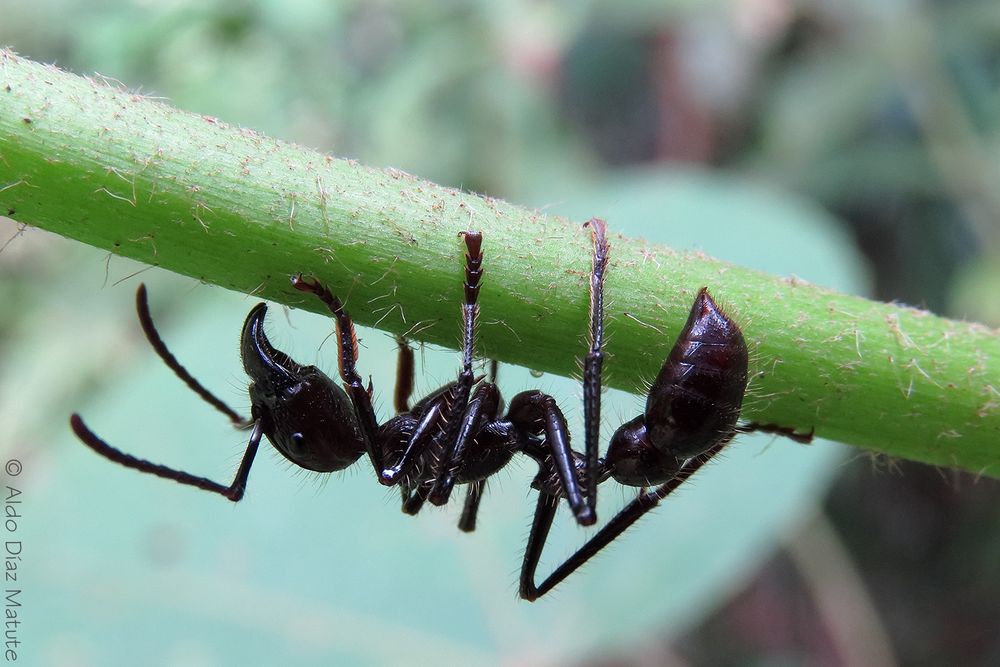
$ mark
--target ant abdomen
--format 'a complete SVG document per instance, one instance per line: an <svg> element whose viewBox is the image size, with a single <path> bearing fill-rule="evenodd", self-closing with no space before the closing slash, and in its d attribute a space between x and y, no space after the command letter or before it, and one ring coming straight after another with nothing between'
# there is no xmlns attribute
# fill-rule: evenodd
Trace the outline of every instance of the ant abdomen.
<svg viewBox="0 0 1000 667"><path fill-rule="evenodd" d="M678 458L685 459L701 454L717 442L720 436L732 434L738 419L747 383L748 352L741 330L716 304L704 287L698 294L687 321L653 385L647 398L645 417L651 443L660 450L669 452Z"/></svg>
<svg viewBox="0 0 1000 667"><path fill-rule="evenodd" d="M604 463L612 476L620 483L639 486L661 483L677 473L684 461L704 453L733 436L747 385L748 352L741 330L717 305L703 287L696 298L687 321L649 392L644 414L625 424L614 434Z"/></svg>

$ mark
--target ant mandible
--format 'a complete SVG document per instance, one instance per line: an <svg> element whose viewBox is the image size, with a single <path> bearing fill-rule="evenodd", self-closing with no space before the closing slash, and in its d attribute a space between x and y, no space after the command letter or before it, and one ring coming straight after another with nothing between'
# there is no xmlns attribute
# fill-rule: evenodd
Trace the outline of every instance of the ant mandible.
<svg viewBox="0 0 1000 667"><path fill-rule="evenodd" d="M342 387L314 366L302 366L271 345L262 328L268 307L262 302L250 310L241 333L241 357L250 380L251 418L243 418L200 384L169 351L152 323L144 284L137 289L136 306L142 330L159 357L190 388L242 429L250 430L249 442L232 484L226 485L126 454L103 441L74 412L69 423L80 440L97 453L121 465L221 495L234 502L241 500L262 435L290 462L309 470L325 473L345 469L366 454L381 484L400 488L404 513L416 514L427 500L436 506L447 503L455 483L468 486L459 528L473 532L485 481L506 466L517 452L533 458L540 468L531 485L539 494L521 568L520 596L533 601L550 590L616 538L717 454L738 432L767 431L805 440L809 437L775 425L737 424L748 379L748 352L741 330L716 304L704 287L698 292L687 321L649 391L644 412L620 427L612 437L605 457L599 457L601 383L603 358L603 287L610 249L603 219L589 220L593 243L593 261L590 279L590 347L584 361L583 385L585 452L572 450L566 421L554 398L535 389L515 395L505 416L498 386L473 373L474 335L483 258L481 232L462 232L467 250L464 281L462 368L457 378L409 406L414 374L412 350L401 341L395 400L396 415L380 426L371 403L372 385L365 386L355 366L359 352L353 322L338 298L316 280L293 276L292 287L321 299L335 319ZM566 499L579 525L596 523L597 485L609 479L642 491L538 586L534 576L561 497Z"/></svg>

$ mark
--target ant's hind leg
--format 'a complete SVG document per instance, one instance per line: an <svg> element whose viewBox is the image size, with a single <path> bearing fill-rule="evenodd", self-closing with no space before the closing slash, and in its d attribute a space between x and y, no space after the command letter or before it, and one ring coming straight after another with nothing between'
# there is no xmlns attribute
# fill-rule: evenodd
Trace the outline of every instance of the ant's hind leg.
<svg viewBox="0 0 1000 667"><path fill-rule="evenodd" d="M520 579L520 594L523 599L533 601L547 593L614 540L646 513L651 510L713 457L726 445L727 439L704 454L688 461L675 477L651 491L641 493L618 513L589 540L557 568L539 585L535 585L536 570L558 506L558 498L546 493L540 493L522 564Z"/></svg>
<svg viewBox="0 0 1000 667"><path fill-rule="evenodd" d="M569 430L564 417L554 398L536 390L531 390L515 395L511 401L507 417L513 424L525 432L545 437L540 446L534 446L523 451L539 463L540 471L536 480L540 481L549 478L550 482L542 484L542 491L565 497L579 525L593 525L596 521L596 516L590 508L582 488L581 471L577 463L578 455L571 447ZM593 476L599 480L599 472Z"/></svg>
<svg viewBox="0 0 1000 667"><path fill-rule="evenodd" d="M585 451L586 469L585 490L588 506L596 518L596 511L599 457L600 418L603 354L603 333L604 303L603 296L604 276L607 266L610 249L606 235L606 222L600 218L593 218L584 225L591 227L593 247L592 270L590 280L590 348L584 362L583 392L585 435Z"/></svg>

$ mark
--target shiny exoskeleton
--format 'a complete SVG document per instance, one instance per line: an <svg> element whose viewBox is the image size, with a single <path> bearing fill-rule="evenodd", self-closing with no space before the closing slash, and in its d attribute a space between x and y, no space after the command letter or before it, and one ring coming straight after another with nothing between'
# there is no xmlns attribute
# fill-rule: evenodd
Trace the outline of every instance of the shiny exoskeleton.
<svg viewBox="0 0 1000 667"><path fill-rule="evenodd" d="M635 522L725 446L738 431L763 430L805 439L782 427L752 424L736 426L747 383L747 348L740 328L716 305L705 288L698 292L686 323L649 392L643 413L618 428L603 458L599 454L601 379L603 359L603 287L609 252L604 220L588 221L593 241L593 265L590 283L590 347L584 361L585 452L573 451L565 418L554 398L534 389L514 395L506 412L492 373L488 380L473 373L474 335L482 270L481 233L462 233L467 250L464 282L462 367L457 379L409 406L414 370L412 350L402 340L395 398L396 415L380 425L372 408L371 391L356 370L357 344L353 323L338 298L316 281L296 276L292 286L321 299L336 320L340 385L314 366L302 366L270 344L263 329L267 306L261 302L249 312L241 334L241 361L250 380L251 416L245 420L198 383L167 349L151 321L145 288L140 284L136 300L139 319L148 340L162 359L190 388L227 416L238 427L250 430L248 448L230 486L125 454L96 436L76 413L69 419L77 437L98 453L124 466L240 500L262 436L293 464L322 473L344 469L366 455L380 483L400 488L403 511L415 515L428 500L437 506L446 503L455 484L467 485L467 494L458 527L472 532L486 481L520 453L535 459L540 469L532 485L539 494L522 566L520 596L531 601L546 593ZM597 485L609 479L644 490L537 587L534 574L560 499L565 498L579 525L596 523Z"/></svg>

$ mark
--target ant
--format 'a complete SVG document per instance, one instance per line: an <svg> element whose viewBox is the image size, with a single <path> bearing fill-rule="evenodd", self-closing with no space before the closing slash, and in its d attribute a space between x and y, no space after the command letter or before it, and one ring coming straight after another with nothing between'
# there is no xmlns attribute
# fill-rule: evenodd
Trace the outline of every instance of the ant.
<svg viewBox="0 0 1000 667"><path fill-rule="evenodd" d="M235 502L243 498L250 469L263 436L291 463L323 474L347 468L366 455L381 484L400 488L404 513L417 514L426 501L444 506L457 483L468 487L458 528L473 532L485 482L521 452L537 462L539 470L531 485L539 494L521 568L520 596L533 601L548 592L636 522L724 448L737 432L766 431L806 441L812 436L770 424L737 425L748 380L748 352L741 329L717 306L705 287L698 292L685 325L649 391L644 412L617 429L603 458L599 456L599 443L604 312L603 287L610 249L604 221L596 218L585 224L592 232L593 260L590 281L590 347L583 364L585 452L572 450L566 421L554 398L534 389L514 395L505 414L494 371L488 381L473 372L474 336L483 259L481 232L462 232L466 247L463 316L462 368L456 379L409 406L414 376L413 351L401 340L395 398L396 415L379 425L372 404L372 384L365 385L357 371L358 345L352 320L339 299L316 280L293 276L292 287L320 299L335 318L341 386L316 367L301 365L271 345L263 330L267 304L252 307L241 333L241 358L250 381L251 417L246 420L201 385L170 353L153 325L144 284L137 289L136 306L141 327L158 356L190 388L240 428L250 431L248 446L230 486L128 455L96 436L77 413L70 416L71 427L80 440L97 453L121 465L221 495ZM641 489L639 494L539 585L535 573L560 500L565 498L578 524L585 526L596 523L597 485L609 479Z"/></svg>

